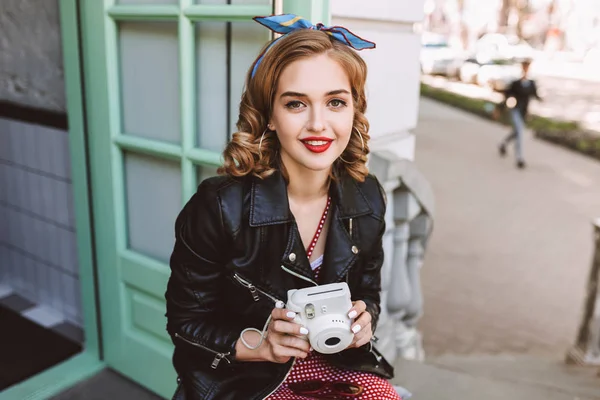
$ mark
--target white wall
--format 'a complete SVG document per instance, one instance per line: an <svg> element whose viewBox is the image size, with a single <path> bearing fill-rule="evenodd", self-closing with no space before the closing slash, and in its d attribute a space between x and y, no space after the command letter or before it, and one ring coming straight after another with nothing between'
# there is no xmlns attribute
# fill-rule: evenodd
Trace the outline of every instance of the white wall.
<svg viewBox="0 0 600 400"><path fill-rule="evenodd" d="M368 85L368 116L371 126L371 150L385 149L400 158L413 159L415 142L411 130L416 127L417 119L420 75L419 66L420 38L416 28L423 18L423 0L331 0L332 25L342 25L364 38L375 42L377 46L375 50L365 50L360 53L368 63L369 70Z"/></svg>

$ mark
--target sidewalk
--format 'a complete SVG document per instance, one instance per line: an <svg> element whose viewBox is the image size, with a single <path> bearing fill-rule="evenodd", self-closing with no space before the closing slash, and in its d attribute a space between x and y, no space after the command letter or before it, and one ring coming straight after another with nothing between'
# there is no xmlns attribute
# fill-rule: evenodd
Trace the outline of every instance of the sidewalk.
<svg viewBox="0 0 600 400"><path fill-rule="evenodd" d="M516 170L512 153L505 159L498 157L497 144L507 132L507 128L424 98L420 105L420 118L416 134L416 163L432 184L436 198L436 217L433 236L428 248L421 276L425 300L425 312L419 326L424 334L426 354L431 357L443 354L488 354L511 353L547 356L562 359L568 347L574 342L583 305L583 297L592 255L592 220L600 216L600 163L588 158L527 136L524 146L528 167L524 170Z"/></svg>
<svg viewBox="0 0 600 400"><path fill-rule="evenodd" d="M432 184L436 197L436 217L433 234L422 271L422 281L425 299L425 312L419 326L425 337L426 363L398 360L394 382L407 388L414 394L413 399L457 400L585 400L600 399L600 379L597 368L566 366L562 361L567 349L574 341L582 309L584 292L592 255L592 220L600 215L600 163L572 152L534 139L529 135L524 145L528 169L517 170L513 157L499 158L496 145L507 132L507 128L427 99L421 99L415 162Z"/></svg>
<svg viewBox="0 0 600 400"><path fill-rule="evenodd" d="M578 367L568 367L555 362L542 361L525 357L502 357L497 356L487 357L470 356L463 358L455 358L441 360L433 363L429 361L423 364L409 361L400 361L396 363L394 383L402 385L412 392L414 400L564 400L600 400L600 377L595 376L595 370Z"/></svg>

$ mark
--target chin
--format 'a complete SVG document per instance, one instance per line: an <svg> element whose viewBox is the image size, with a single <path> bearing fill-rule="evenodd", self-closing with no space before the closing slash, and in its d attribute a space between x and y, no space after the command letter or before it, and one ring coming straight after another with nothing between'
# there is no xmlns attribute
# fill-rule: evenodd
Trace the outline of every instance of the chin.
<svg viewBox="0 0 600 400"><path fill-rule="evenodd" d="M319 156L315 157L311 157L302 164L307 168L316 171L328 170L332 167L337 158L333 156L333 153L327 155L323 154Z"/></svg>
<svg viewBox="0 0 600 400"><path fill-rule="evenodd" d="M305 162L302 162L301 165L305 168L309 170L317 172L318 171L330 170L334 162L334 160L326 159L328 160L319 160L317 161L313 160Z"/></svg>
<svg viewBox="0 0 600 400"><path fill-rule="evenodd" d="M328 171L330 170L337 158L337 152L333 151L330 149L323 153L315 154L310 153L304 149L300 149L302 150L294 153L296 154L285 153L281 155L284 160L284 164L288 162L294 164L295 168L299 168L311 171L318 172L327 170Z"/></svg>

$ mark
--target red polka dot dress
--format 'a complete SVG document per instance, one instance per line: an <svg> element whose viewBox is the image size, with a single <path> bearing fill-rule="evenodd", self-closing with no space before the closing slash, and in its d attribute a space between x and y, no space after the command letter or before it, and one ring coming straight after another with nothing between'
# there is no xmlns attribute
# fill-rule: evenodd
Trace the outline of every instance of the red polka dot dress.
<svg viewBox="0 0 600 400"><path fill-rule="evenodd" d="M320 352L311 351L306 359L297 359L289 375L283 383L267 400L300 400L326 398L373 400L402 400L388 380L370 373L343 369L330 365ZM362 392L357 395L344 395L330 384L340 382L362 388ZM293 386L310 381L319 381L323 383L309 382L315 387L308 393L301 391L298 395L298 390ZM320 264L314 271L317 280L321 268L322 256L311 264Z"/></svg>

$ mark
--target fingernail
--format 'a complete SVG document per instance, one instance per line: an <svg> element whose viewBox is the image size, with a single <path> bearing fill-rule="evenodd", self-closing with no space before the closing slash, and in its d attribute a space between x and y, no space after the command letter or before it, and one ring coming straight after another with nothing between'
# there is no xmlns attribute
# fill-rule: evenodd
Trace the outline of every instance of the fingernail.
<svg viewBox="0 0 600 400"><path fill-rule="evenodd" d="M348 315L349 318L355 318L357 316L357 312L356 310L352 310Z"/></svg>
<svg viewBox="0 0 600 400"><path fill-rule="evenodd" d="M313 350L312 346L309 347L309 352L312 352Z"/></svg>
<svg viewBox="0 0 600 400"><path fill-rule="evenodd" d="M308 329L304 328L306 327L301 327L300 329L300 333L304 335L307 335L309 333Z"/></svg>
<svg viewBox="0 0 600 400"><path fill-rule="evenodd" d="M296 314L295 312L289 311L288 311L286 315L289 318L295 318Z"/></svg>
<svg viewBox="0 0 600 400"><path fill-rule="evenodd" d="M284 308L284 305L283 301L277 301L275 305L275 307L280 309Z"/></svg>
<svg viewBox="0 0 600 400"><path fill-rule="evenodd" d="M357 333L361 330L361 326L360 325L356 325L352 328L352 332L355 334Z"/></svg>

